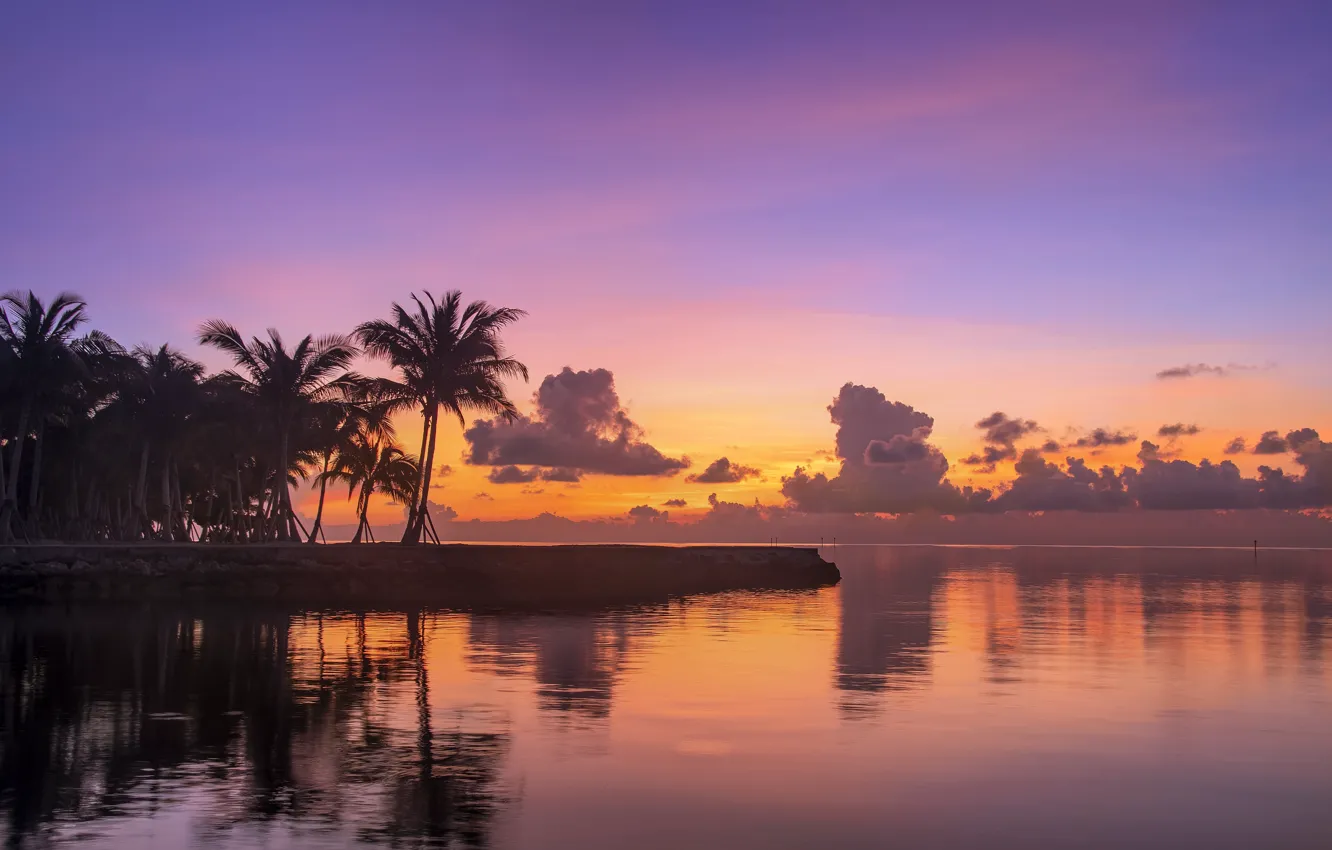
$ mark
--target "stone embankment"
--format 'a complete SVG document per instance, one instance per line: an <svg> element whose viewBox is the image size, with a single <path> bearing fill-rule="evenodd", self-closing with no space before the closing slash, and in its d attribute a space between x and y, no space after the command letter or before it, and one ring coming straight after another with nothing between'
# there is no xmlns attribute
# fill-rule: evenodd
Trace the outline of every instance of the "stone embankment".
<svg viewBox="0 0 1332 850"><path fill-rule="evenodd" d="M395 544L265 545L165 544L42 544L0 548L0 601L48 602L187 600L203 602L264 601L310 607L400 607L404 606L557 607L646 603L687 595L745 589L810 589L835 584L841 579L836 566L822 560L816 549L779 547L570 545L564 546L480 545L404 546Z"/></svg>

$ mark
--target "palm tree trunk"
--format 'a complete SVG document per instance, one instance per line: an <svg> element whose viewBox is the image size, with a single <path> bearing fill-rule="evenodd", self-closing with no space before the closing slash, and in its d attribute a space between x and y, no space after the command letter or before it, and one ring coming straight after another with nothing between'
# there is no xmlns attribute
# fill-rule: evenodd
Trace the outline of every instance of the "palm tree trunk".
<svg viewBox="0 0 1332 850"><path fill-rule="evenodd" d="M134 510L136 526L136 539L141 530L147 525L146 508L146 484L149 453L149 442L145 440L142 446L138 475L134 498Z"/></svg>
<svg viewBox="0 0 1332 850"><path fill-rule="evenodd" d="M416 526L412 542L418 542L421 538L426 521L429 507L429 491L433 470L433 462L437 440L437 430L439 414L439 409L437 405L431 416L430 435L426 456L417 458L422 467L423 487L416 522Z"/></svg>
<svg viewBox="0 0 1332 850"><path fill-rule="evenodd" d="M30 393L24 397L21 405L10 472L2 506L0 506L0 539L7 542L12 539L12 519L17 507L17 489L27 429L33 401Z"/></svg>
<svg viewBox="0 0 1332 850"><path fill-rule="evenodd" d="M423 501L421 497L424 474L424 469L419 469L416 481L413 489L406 526L401 542L406 543L415 542L413 536L418 514L419 508ZM423 406L423 427L420 451L417 455L418 459L423 457L426 451L431 427L431 412L427 401Z"/></svg>
<svg viewBox="0 0 1332 850"><path fill-rule="evenodd" d="M173 503L178 524L177 528L178 536L183 536L187 541L192 539L192 519L187 515L183 499L180 480L179 466L174 457L171 462L172 486L172 493Z"/></svg>
<svg viewBox="0 0 1332 850"><path fill-rule="evenodd" d="M39 501L44 442L45 418L41 417L37 425L28 497L27 523L30 537L40 537L38 519L38 507Z"/></svg>
<svg viewBox="0 0 1332 850"><path fill-rule="evenodd" d="M368 513L369 498L372 493L372 486L367 482L362 485L358 500L358 524L356 533L352 541L354 543L362 542L363 538L369 530Z"/></svg>
<svg viewBox="0 0 1332 850"><path fill-rule="evenodd" d="M277 539L283 541L289 540L291 536L288 520L291 512L291 502L287 474L289 455L289 429L284 422L280 440L280 447L279 464L277 472L277 479L274 483L275 491L275 510Z"/></svg>
<svg viewBox="0 0 1332 850"><path fill-rule="evenodd" d="M241 478L238 458L235 462L236 486L236 510L233 516L233 531L234 539L238 542L248 539L245 513L246 505Z"/></svg>
<svg viewBox="0 0 1332 850"><path fill-rule="evenodd" d="M407 527L402 538L403 543L419 543L423 525L423 514L427 506L430 474L425 458L428 453L433 454L434 438L438 413L438 405L434 408L426 413L423 429L423 440L420 454L418 454L418 483L413 498L413 505L409 515Z"/></svg>
<svg viewBox="0 0 1332 850"><path fill-rule="evenodd" d="M327 479L327 474L331 458L331 452L324 453L323 470L323 474L320 478L320 490L317 511L311 530L309 537L308 542L312 544L316 542L316 538L320 531L322 519L322 512L324 508Z"/></svg>
<svg viewBox="0 0 1332 850"><path fill-rule="evenodd" d="M2 448L0 448L0 501L3 501L3 494L7 492L7 481L5 472L4 453ZM0 441L4 436L3 425L0 423Z"/></svg>
<svg viewBox="0 0 1332 850"><path fill-rule="evenodd" d="M203 520L200 523L200 542L205 540L206 532L210 529L214 513L214 508L216 499L217 485L217 476L215 466L214 468L211 477Z"/></svg>
<svg viewBox="0 0 1332 850"><path fill-rule="evenodd" d="M160 492L162 513L161 526L161 536L165 541L174 541L174 527L170 482L170 454L163 456L160 483Z"/></svg>

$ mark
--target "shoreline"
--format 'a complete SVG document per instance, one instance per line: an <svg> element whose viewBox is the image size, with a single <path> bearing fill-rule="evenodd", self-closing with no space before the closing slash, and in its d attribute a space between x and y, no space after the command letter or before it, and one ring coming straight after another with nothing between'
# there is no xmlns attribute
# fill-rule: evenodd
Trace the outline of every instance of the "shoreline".
<svg viewBox="0 0 1332 850"><path fill-rule="evenodd" d="M771 546L664 546L609 544L527 545L478 544L404 545L395 543L329 544L278 543L236 544L148 542L144 543L39 543L0 547L0 602L51 604L94 601L265 601L316 607L440 606L444 607L523 608L622 605L658 602L676 597L736 590L811 590L839 583L841 573L814 548Z"/></svg>

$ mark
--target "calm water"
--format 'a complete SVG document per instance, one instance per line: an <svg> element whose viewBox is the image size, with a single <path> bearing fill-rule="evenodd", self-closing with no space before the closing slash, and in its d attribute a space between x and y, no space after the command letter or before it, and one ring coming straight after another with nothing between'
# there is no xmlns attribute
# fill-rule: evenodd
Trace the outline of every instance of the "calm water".
<svg viewBox="0 0 1332 850"><path fill-rule="evenodd" d="M842 548L843 585L817 592L731 594L643 609L571 614L124 609L0 611L0 826L11 845L112 847L793 847L1332 847L1332 554L1212 552Z"/></svg>

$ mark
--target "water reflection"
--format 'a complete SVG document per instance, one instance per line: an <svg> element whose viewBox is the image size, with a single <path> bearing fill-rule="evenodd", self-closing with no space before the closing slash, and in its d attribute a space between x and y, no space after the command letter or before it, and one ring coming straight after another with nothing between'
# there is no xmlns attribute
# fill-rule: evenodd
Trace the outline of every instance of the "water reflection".
<svg viewBox="0 0 1332 850"><path fill-rule="evenodd" d="M503 676L514 675L533 676L542 709L576 725L592 723L610 717L614 683L631 655L633 630L652 632L659 624L661 609L645 608L599 614L545 615L510 615L480 614L470 617L467 651L469 664L476 670Z"/></svg>
<svg viewBox="0 0 1332 850"><path fill-rule="evenodd" d="M1332 792L1332 730L1325 721L1332 708L1332 558L1318 553L1253 558L1213 552L868 548L839 551L844 583L818 592L732 593L637 609L550 613L380 612L18 608L0 612L0 811L10 846L90 841L100 846L439 846L877 846L894 836L913 846L960 846L1031 837L1051 843L1082 835L1087 846L1170 846L1186 839L1211 846L1320 846L1332 831L1320 801ZM968 818L944 817L964 800Z"/></svg>
<svg viewBox="0 0 1332 850"><path fill-rule="evenodd" d="M383 620L368 627L364 615L338 618L209 614L198 617L140 611L84 610L64 613L31 609L9 612L0 650L5 664L0 686L4 723L0 781L12 842L50 826L65 827L136 818L188 802L199 805L199 840L218 841L235 828L276 822L352 832L363 840L433 839L482 846L502 794L496 773L510 739L503 720L479 709L432 717L420 616L398 618L397 637ZM342 651L330 650L330 631L340 633ZM384 638L371 650L367 636L376 631ZM202 800L190 792L208 789Z"/></svg>
<svg viewBox="0 0 1332 850"><path fill-rule="evenodd" d="M862 551L865 556L862 568L847 570L841 587L836 660L836 686L842 694L838 704L846 717L873 716L881 706L880 695L887 691L909 691L927 686L931 661L929 650L934 626L934 597L945 564L939 551L923 551L918 558L903 558L899 550L880 548Z"/></svg>

